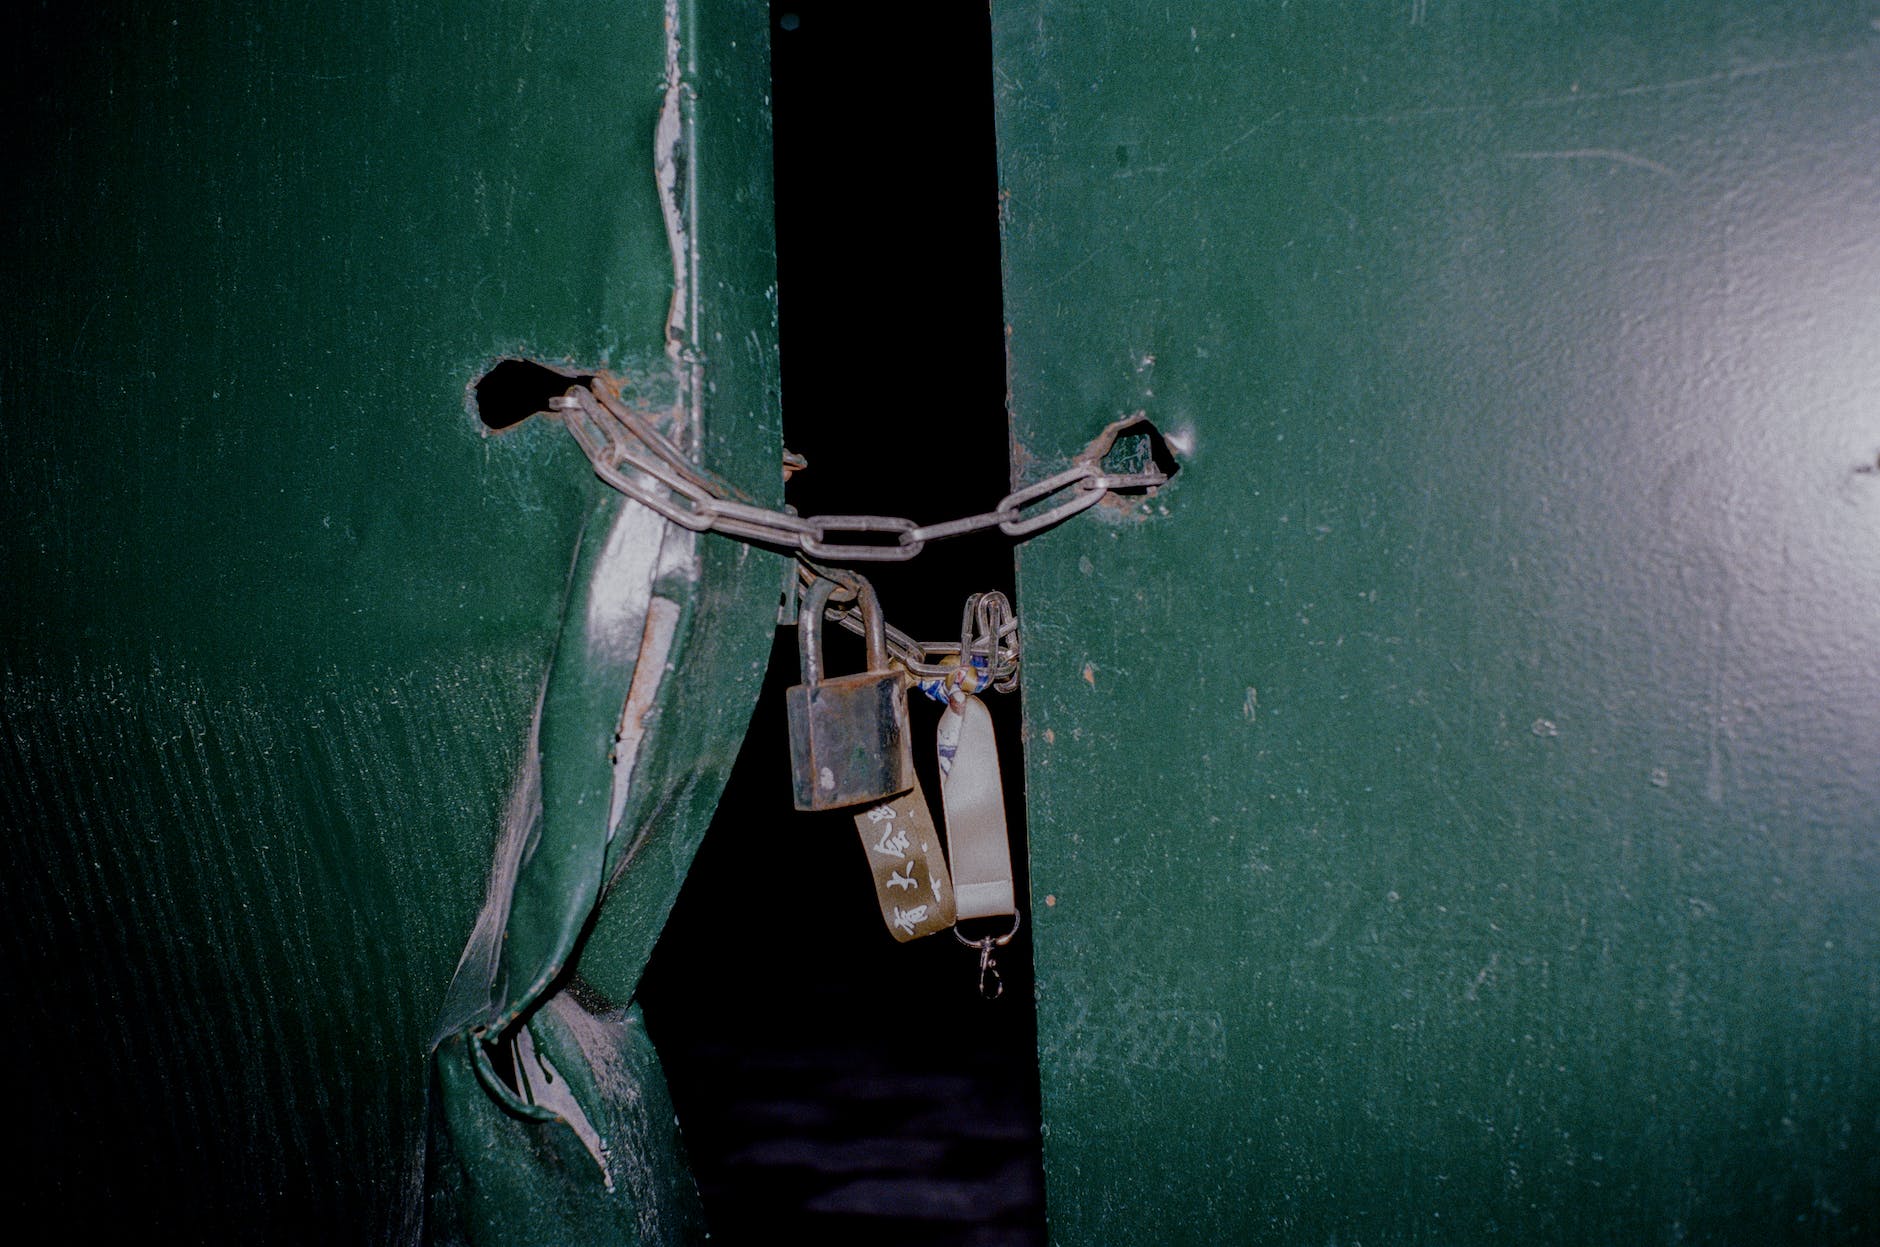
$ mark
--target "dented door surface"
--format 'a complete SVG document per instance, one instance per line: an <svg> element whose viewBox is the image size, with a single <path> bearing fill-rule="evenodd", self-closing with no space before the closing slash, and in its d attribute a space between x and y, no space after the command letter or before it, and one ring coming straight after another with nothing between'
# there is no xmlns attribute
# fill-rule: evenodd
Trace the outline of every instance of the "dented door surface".
<svg viewBox="0 0 1880 1247"><path fill-rule="evenodd" d="M8 523L0 636L0 789L8 865L0 874L0 959L26 1146L5 1191L13 1219L58 1218L71 1237L126 1224L199 1241L411 1240L428 1214L432 1238L517 1242L676 1237L688 1183L664 1137L610 1139L609 1164L562 1120L506 1116L469 1074L466 1027L509 1025L566 982L580 935L581 1002L550 1001L535 1048L659 1102L658 1069L625 1007L741 737L769 642L779 561L731 543L682 539L599 484L567 433L539 417L490 437L471 410L469 384L504 356L612 373L724 474L769 503L779 495L765 9L761 5L468 3L409 6L198 4L29 13L5 54L17 145L0 316L0 477ZM549 1185L544 1156L570 1167Z"/></svg>
<svg viewBox="0 0 1880 1247"><path fill-rule="evenodd" d="M1011 393L1019 461L1140 406L1168 436L1183 469L1157 499L1040 535L1020 551L1031 842L1049 1210L1057 1243L1855 1242L1880 1234L1880 609L1880 34L1863 4L1147 6L1110 0L1011 0L994 8Z"/></svg>

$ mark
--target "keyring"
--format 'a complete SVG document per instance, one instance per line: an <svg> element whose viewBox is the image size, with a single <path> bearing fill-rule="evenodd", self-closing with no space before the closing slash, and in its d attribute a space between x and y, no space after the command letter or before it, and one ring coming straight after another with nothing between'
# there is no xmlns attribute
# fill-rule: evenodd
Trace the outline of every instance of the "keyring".
<svg viewBox="0 0 1880 1247"><path fill-rule="evenodd" d="M994 950L1008 945L1019 929L1023 914L1014 912L1011 929L1001 936L988 936L975 940L964 937L957 925L952 928L953 935L962 945L979 950L980 966L979 988L983 998L991 1002L1001 997L1004 989L1003 977L998 971L994 957Z"/></svg>

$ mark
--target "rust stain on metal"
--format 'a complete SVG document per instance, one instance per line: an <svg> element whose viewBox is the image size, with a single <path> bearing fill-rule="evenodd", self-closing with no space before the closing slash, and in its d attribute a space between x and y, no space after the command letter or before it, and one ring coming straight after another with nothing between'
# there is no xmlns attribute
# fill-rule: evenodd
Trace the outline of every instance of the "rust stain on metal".
<svg viewBox="0 0 1880 1247"><path fill-rule="evenodd" d="M1018 438L1013 400L1011 344L1014 330L1012 325L1006 323L1003 327L1003 340L1005 387L1004 408L1007 416L1010 484L1015 488L1022 482L1035 458Z"/></svg>

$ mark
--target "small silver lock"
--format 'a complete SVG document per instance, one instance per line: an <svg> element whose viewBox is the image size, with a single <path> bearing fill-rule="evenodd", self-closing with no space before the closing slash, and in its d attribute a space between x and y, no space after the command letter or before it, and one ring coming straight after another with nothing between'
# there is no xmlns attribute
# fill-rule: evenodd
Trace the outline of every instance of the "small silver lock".
<svg viewBox="0 0 1880 1247"><path fill-rule="evenodd" d="M868 671L824 680L821 632L825 608L837 584L819 577L804 595L798 622L802 684L786 690L795 807L800 810L822 810L884 800L909 789L914 783L907 706L900 674L889 668L884 626L874 589L863 580L857 593L863 623Z"/></svg>

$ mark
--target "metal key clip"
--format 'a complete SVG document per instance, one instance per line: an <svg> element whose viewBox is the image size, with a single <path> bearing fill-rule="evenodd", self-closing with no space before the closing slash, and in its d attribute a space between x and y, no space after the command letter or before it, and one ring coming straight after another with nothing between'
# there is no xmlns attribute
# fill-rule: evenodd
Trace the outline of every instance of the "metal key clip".
<svg viewBox="0 0 1880 1247"><path fill-rule="evenodd" d="M988 1001L998 1000L1004 992L1004 981L997 968L994 956L995 950L1008 945L1018 931L1023 915L1014 912L1011 928L1002 935L984 937L976 940L965 937L956 925L953 929L954 936L961 944L979 951L979 989L982 997Z"/></svg>

